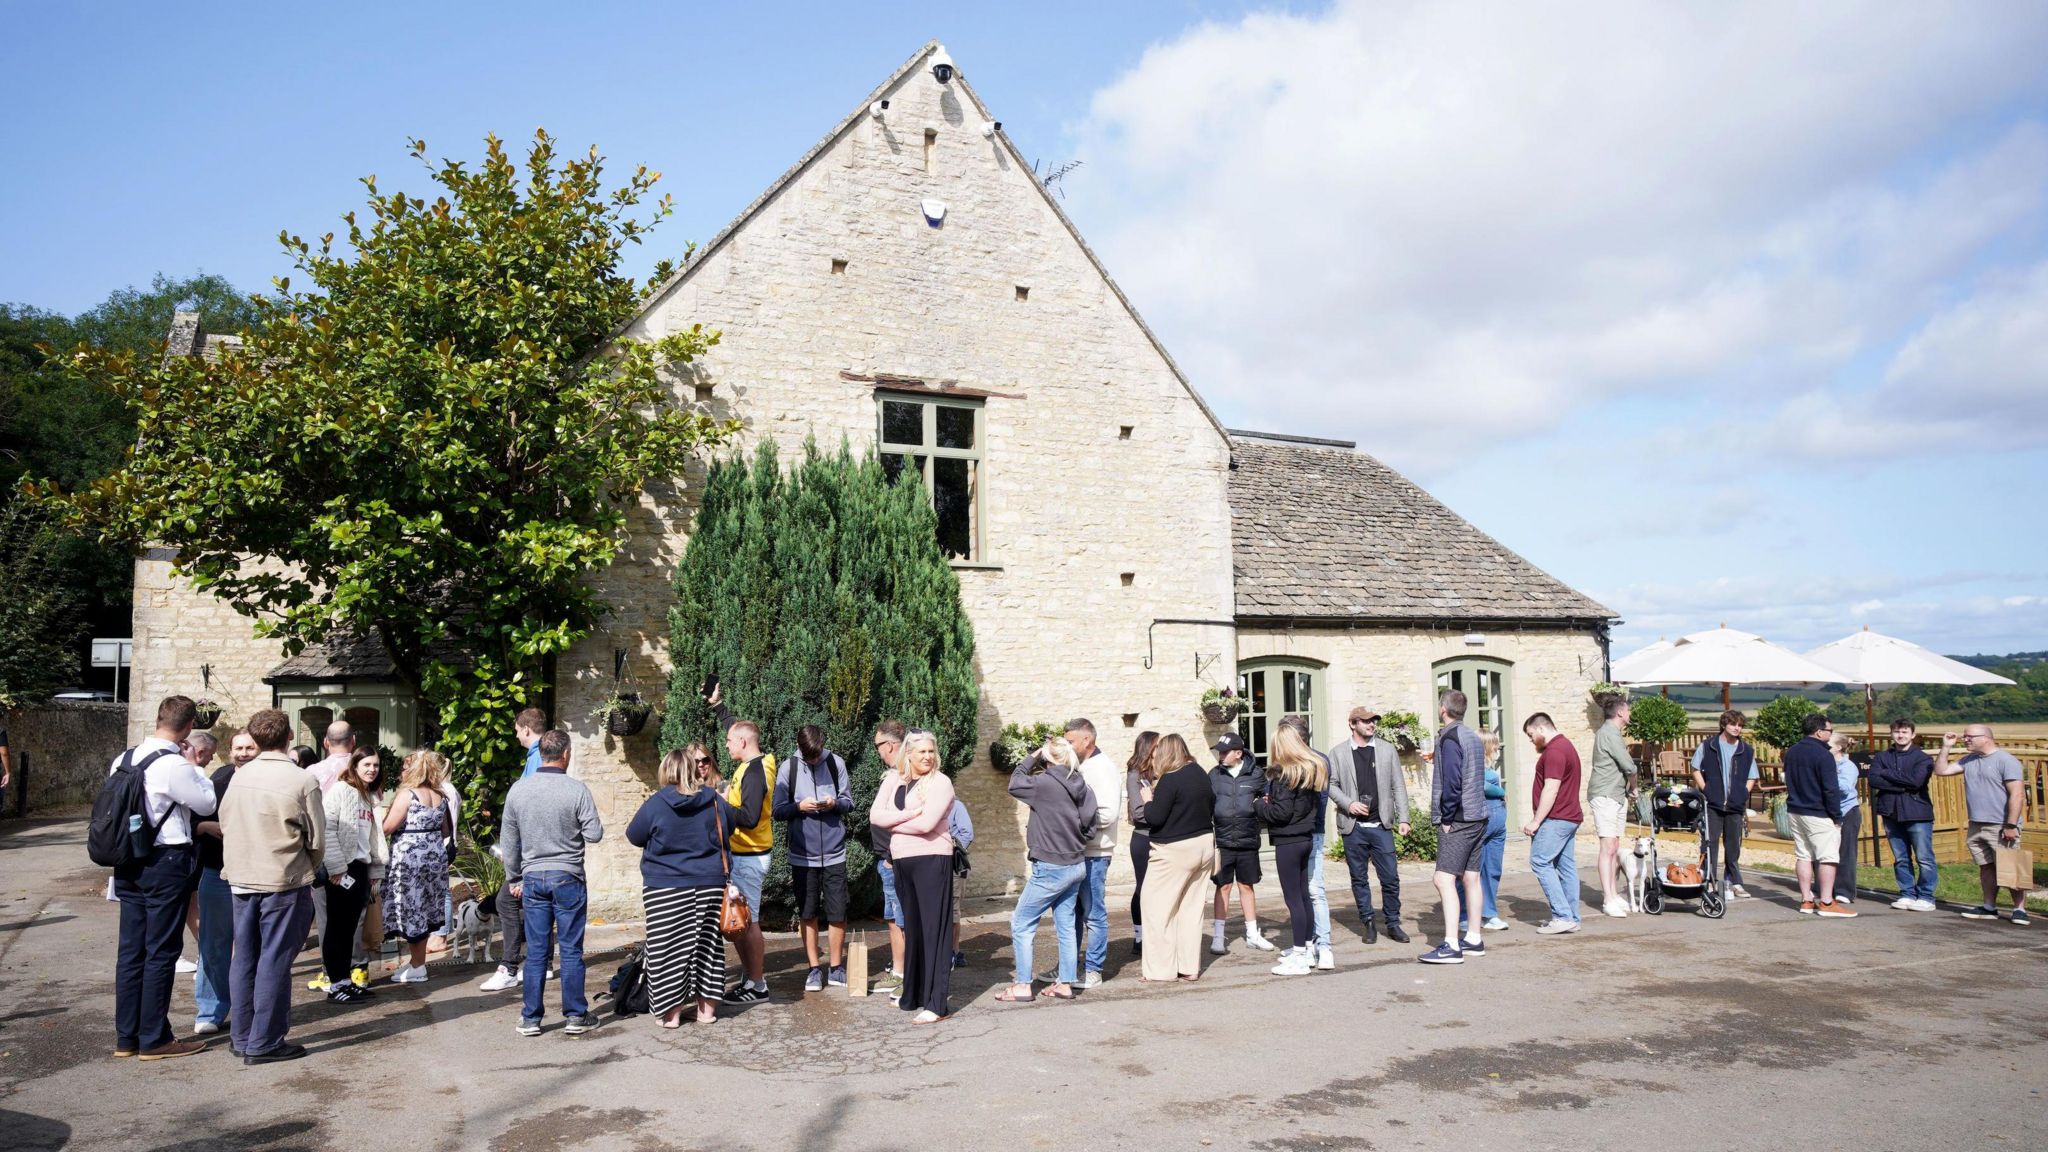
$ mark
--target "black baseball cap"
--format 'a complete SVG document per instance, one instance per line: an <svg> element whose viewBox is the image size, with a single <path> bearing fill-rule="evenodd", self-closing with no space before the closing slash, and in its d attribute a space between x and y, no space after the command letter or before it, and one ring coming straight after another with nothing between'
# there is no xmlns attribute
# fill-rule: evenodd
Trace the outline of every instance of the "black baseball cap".
<svg viewBox="0 0 2048 1152"><path fill-rule="evenodd" d="M1232 751L1241 751L1247 748L1246 742L1238 732L1228 731L1221 736L1212 746L1212 750L1219 754L1226 754Z"/></svg>

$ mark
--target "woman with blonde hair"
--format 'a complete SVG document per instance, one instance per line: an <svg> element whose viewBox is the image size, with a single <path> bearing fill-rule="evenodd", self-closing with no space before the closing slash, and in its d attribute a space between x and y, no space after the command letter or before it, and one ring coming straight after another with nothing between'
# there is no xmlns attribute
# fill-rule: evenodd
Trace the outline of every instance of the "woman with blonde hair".
<svg viewBox="0 0 2048 1152"><path fill-rule="evenodd" d="M1081 772L1076 751L1064 737L1054 736L1016 767L1009 782L1009 793L1026 804L1031 813L1027 827L1029 876L1014 913L1011 926L1015 974L1014 984L996 997L999 1002L1018 1003L1035 999L1032 964L1035 939L1042 919L1051 912L1058 941L1058 972L1045 994L1057 999L1073 999L1079 948L1075 911L1086 877L1085 853L1100 818L1096 799Z"/></svg>
<svg viewBox="0 0 2048 1152"><path fill-rule="evenodd" d="M904 930L903 979L897 1003L904 1011L915 1011L914 1024L932 1024L949 1016L953 869L950 820L955 794L951 781L942 773L935 734L912 728L905 737L898 762L883 777L870 811L871 824L890 832L890 853Z"/></svg>
<svg viewBox="0 0 2048 1152"><path fill-rule="evenodd" d="M451 809L435 781L446 778L447 759L437 752L422 749L406 757L397 792L393 795L383 823L384 832L392 838L383 901L385 930L406 940L408 960L392 977L393 983L424 983L427 979L428 936L447 927L444 910L448 901L449 842L455 832Z"/></svg>
<svg viewBox="0 0 2048 1152"><path fill-rule="evenodd" d="M1316 957L1313 913L1308 894L1311 847L1321 809L1319 797L1327 787L1327 764L1292 727L1282 725L1275 732L1263 789L1254 802L1254 812L1268 829L1284 899L1290 914L1293 947L1282 953L1272 973L1286 976L1305 975L1312 971Z"/></svg>
<svg viewBox="0 0 2048 1152"><path fill-rule="evenodd" d="M1150 841L1150 861L1142 901L1145 919L1153 926L1153 946L1142 953L1142 980L1149 982L1199 979L1202 922L1215 866L1214 795L1207 773L1195 762L1184 739L1176 733L1159 738L1149 764L1152 780L1141 788L1145 827Z"/></svg>
<svg viewBox="0 0 2048 1152"><path fill-rule="evenodd" d="M650 1011L664 1028L678 1028L683 1009L694 1000L696 1023L712 1024L725 989L725 946L719 927L722 899L730 878L729 843L732 832L748 823L716 786L715 764L710 787L697 760L710 758L700 745L668 752L659 767L659 790L644 802L626 829L626 840L644 850L641 863L645 917L644 971Z"/></svg>

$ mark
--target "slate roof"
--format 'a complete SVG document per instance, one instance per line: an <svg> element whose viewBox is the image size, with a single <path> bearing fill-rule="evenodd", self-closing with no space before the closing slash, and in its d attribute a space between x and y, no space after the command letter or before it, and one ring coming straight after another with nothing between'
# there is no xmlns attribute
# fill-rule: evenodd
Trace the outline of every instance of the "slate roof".
<svg viewBox="0 0 2048 1152"><path fill-rule="evenodd" d="M1469 523L1410 481L1349 443L1232 430L1233 468L1229 476L1237 618L1313 621L1599 622L1615 618L1614 612L1541 570Z"/></svg>
<svg viewBox="0 0 2048 1152"><path fill-rule="evenodd" d="M331 681L352 680L390 681L396 678L395 665L379 641L373 638L336 634L324 642L309 645L297 655L289 658L272 670L265 678L266 683L313 680Z"/></svg>

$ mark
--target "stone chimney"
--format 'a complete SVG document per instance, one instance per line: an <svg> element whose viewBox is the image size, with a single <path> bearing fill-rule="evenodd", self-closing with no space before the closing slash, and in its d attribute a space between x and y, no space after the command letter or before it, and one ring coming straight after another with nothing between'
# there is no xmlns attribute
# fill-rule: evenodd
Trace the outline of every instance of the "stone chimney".
<svg viewBox="0 0 2048 1152"><path fill-rule="evenodd" d="M199 314L194 311L176 311L168 335L166 353L167 358L193 357L199 350L202 337Z"/></svg>

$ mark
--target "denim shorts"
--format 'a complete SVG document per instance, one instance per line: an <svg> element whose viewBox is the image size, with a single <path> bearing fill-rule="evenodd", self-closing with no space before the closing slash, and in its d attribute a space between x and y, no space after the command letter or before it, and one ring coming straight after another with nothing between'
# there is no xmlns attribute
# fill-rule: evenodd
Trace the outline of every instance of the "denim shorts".
<svg viewBox="0 0 2048 1152"><path fill-rule="evenodd" d="M771 857L766 853L757 855L731 855L730 883L739 889L756 917L760 915L763 889Z"/></svg>
<svg viewBox="0 0 2048 1152"><path fill-rule="evenodd" d="M884 903L883 913L885 921L901 926L902 922L901 908L897 896L893 865L888 861L878 862L877 871L881 881Z"/></svg>

